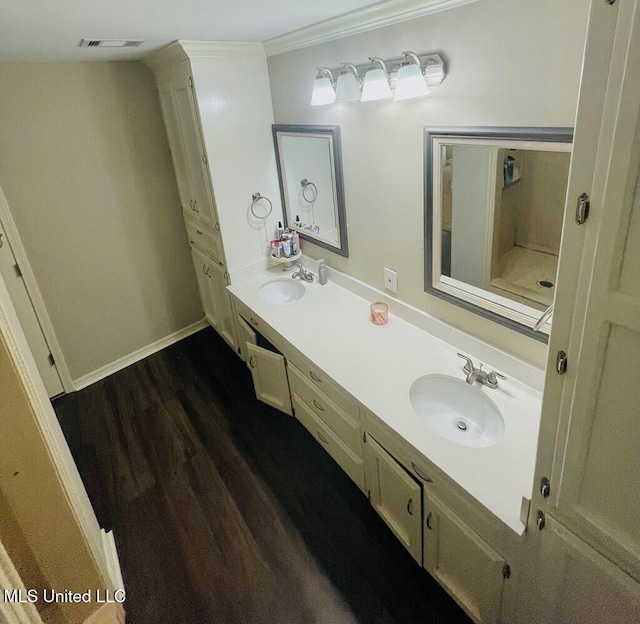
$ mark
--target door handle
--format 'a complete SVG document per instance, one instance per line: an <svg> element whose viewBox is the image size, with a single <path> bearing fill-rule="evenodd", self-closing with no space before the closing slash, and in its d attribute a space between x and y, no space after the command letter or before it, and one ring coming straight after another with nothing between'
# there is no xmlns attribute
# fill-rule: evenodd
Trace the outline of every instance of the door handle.
<svg viewBox="0 0 640 624"><path fill-rule="evenodd" d="M413 501L411 497L408 501L407 506L407 512L411 515L413 516Z"/></svg>
<svg viewBox="0 0 640 624"><path fill-rule="evenodd" d="M252 317L250 319L251 324L255 326L258 326L259 323Z"/></svg>
<svg viewBox="0 0 640 624"><path fill-rule="evenodd" d="M249 360L249 365L251 368L255 368L254 361L254 355L251 355L250 359Z"/></svg>
<svg viewBox="0 0 640 624"><path fill-rule="evenodd" d="M316 408L321 411L326 411L325 408L314 399L313 398L313 403Z"/></svg>
<svg viewBox="0 0 640 624"><path fill-rule="evenodd" d="M320 383L323 381L313 373L314 372L310 370L309 373L310 376L313 381Z"/></svg>
<svg viewBox="0 0 640 624"><path fill-rule="evenodd" d="M426 482L433 483L433 479L427 476L424 476L419 470L414 462L411 462L412 467L417 476L422 480Z"/></svg>
<svg viewBox="0 0 640 624"><path fill-rule="evenodd" d="M326 445L330 444L329 443L328 440L324 437L320 431L317 431L317 437Z"/></svg>
<svg viewBox="0 0 640 624"><path fill-rule="evenodd" d="M431 521L432 516L432 512L431 511L427 514L426 521L426 525L429 530L432 530Z"/></svg>

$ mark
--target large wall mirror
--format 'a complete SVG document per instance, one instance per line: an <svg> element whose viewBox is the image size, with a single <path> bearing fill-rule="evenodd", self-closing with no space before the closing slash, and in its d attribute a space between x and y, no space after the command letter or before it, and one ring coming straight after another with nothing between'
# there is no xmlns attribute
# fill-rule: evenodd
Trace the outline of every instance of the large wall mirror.
<svg viewBox="0 0 640 624"><path fill-rule="evenodd" d="M543 312L553 303L573 135L571 128L425 128L425 290L541 341L547 341L551 323L546 323L535 332L533 328Z"/></svg>
<svg viewBox="0 0 640 624"><path fill-rule="evenodd" d="M285 226L296 229L301 237L331 251L347 257L348 251L341 158L340 131L337 126L287 125L273 125L273 133L285 222Z"/></svg>

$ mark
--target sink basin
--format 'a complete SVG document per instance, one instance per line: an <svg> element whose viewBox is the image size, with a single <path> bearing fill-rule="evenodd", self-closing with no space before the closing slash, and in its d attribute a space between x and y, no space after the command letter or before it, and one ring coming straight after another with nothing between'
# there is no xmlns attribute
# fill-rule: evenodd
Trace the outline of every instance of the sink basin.
<svg viewBox="0 0 640 624"><path fill-rule="evenodd" d="M476 387L466 383L466 381L448 376L435 374L423 376L414 381L410 389L410 401L415 411L424 424L436 433L450 441L463 446L480 448L495 445L501 440L504 434L504 421L495 403Z"/></svg>
<svg viewBox="0 0 640 624"><path fill-rule="evenodd" d="M262 299L268 303L275 305L289 305L301 299L305 293L305 288L301 282L288 278L279 278L266 283L259 290L259 294Z"/></svg>

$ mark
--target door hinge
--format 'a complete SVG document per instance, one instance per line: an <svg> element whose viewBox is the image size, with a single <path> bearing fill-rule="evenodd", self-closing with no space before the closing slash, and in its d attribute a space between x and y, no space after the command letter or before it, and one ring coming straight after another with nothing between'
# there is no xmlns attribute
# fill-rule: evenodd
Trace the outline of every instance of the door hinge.
<svg viewBox="0 0 640 624"><path fill-rule="evenodd" d="M49 353L48 355L48 359L50 366L55 366L56 364L53 354Z"/></svg>
<svg viewBox="0 0 640 624"><path fill-rule="evenodd" d="M546 499L550 496L550 482L548 478L544 476L541 479L540 486L540 490L542 497Z"/></svg>
<svg viewBox="0 0 640 624"><path fill-rule="evenodd" d="M367 437L366 432L367 431L363 432L363 443L366 443L367 441Z"/></svg>
<svg viewBox="0 0 640 624"><path fill-rule="evenodd" d="M369 502L371 502L371 492L372 491L368 490L367 495Z"/></svg>
<svg viewBox="0 0 640 624"><path fill-rule="evenodd" d="M557 352L556 361L556 370L557 374L562 375L566 374L568 363L568 357L566 353L562 350Z"/></svg>
<svg viewBox="0 0 640 624"><path fill-rule="evenodd" d="M509 579L511 575L511 569L509 565L510 564L505 563L503 567L502 572L503 579Z"/></svg>
<svg viewBox="0 0 640 624"><path fill-rule="evenodd" d="M538 530L543 530L545 526L546 522L545 514L540 510L538 510L536 514L536 523Z"/></svg>
<svg viewBox="0 0 640 624"><path fill-rule="evenodd" d="M188 79L188 83L189 87L193 88L193 81L191 76L189 76Z"/></svg>
<svg viewBox="0 0 640 624"><path fill-rule="evenodd" d="M208 162L207 158L205 154L203 154L202 159L204 164L207 164Z"/></svg>
<svg viewBox="0 0 640 624"><path fill-rule="evenodd" d="M578 199L575 216L576 223L580 225L585 223L589 215L590 203L590 199L588 193L582 193Z"/></svg>
<svg viewBox="0 0 640 624"><path fill-rule="evenodd" d="M17 277L22 278L23 276L23 274L18 264L16 263L14 266L14 267Z"/></svg>

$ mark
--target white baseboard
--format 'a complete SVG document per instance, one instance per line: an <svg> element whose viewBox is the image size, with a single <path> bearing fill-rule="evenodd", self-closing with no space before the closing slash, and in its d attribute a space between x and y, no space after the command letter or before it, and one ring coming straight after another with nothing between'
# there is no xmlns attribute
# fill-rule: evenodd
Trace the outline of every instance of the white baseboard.
<svg viewBox="0 0 640 624"><path fill-rule="evenodd" d="M124 590L124 584L115 542L113 531L106 532L102 528L101 533L103 546L107 567L111 582L113 586L113 590Z"/></svg>
<svg viewBox="0 0 640 624"><path fill-rule="evenodd" d="M205 318L197 322L136 351L98 369L73 381L74 390L80 390L107 377L112 374L121 370L191 335L204 328L210 326Z"/></svg>

